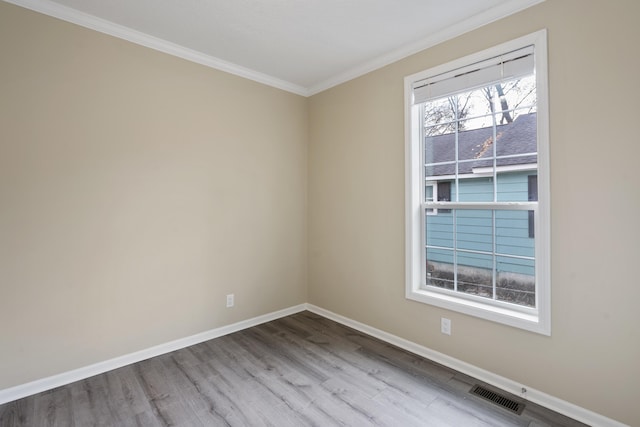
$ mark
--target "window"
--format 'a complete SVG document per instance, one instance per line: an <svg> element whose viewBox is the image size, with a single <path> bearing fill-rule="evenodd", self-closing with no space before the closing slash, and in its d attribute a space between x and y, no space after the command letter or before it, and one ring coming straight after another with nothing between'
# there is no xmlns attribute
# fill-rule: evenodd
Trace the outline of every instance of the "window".
<svg viewBox="0 0 640 427"><path fill-rule="evenodd" d="M425 182L425 201L429 202L438 201L451 201L451 182L447 181L441 182ZM451 209L426 208L426 215L437 215L439 211L441 214L447 213L451 213Z"/></svg>
<svg viewBox="0 0 640 427"><path fill-rule="evenodd" d="M437 183L429 182L425 182L425 201L430 202L438 200L437 190ZM425 211L426 215L437 215L437 208L427 208Z"/></svg>
<svg viewBox="0 0 640 427"><path fill-rule="evenodd" d="M451 181L442 181L438 183L438 193L437 200L446 202L451 201ZM440 213L446 214L451 213L451 209L440 209Z"/></svg>
<svg viewBox="0 0 640 427"><path fill-rule="evenodd" d="M538 192L537 175L529 175L528 178L528 201L538 201ZM528 232L529 238L535 238L534 213L534 211L528 211Z"/></svg>
<svg viewBox="0 0 640 427"><path fill-rule="evenodd" d="M406 239L407 249L406 294L407 298L544 334L550 334L548 105L546 67L546 31L541 31L405 78L406 118Z"/></svg>

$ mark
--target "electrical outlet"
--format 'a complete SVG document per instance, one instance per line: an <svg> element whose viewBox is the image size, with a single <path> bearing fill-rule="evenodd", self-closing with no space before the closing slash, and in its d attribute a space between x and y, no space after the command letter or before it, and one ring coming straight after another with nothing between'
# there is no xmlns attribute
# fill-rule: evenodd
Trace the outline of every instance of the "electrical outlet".
<svg viewBox="0 0 640 427"><path fill-rule="evenodd" d="M451 335L451 320L447 318L441 318L441 333L448 335Z"/></svg>
<svg viewBox="0 0 640 427"><path fill-rule="evenodd" d="M226 296L226 307L229 308L234 306L234 294L230 294Z"/></svg>

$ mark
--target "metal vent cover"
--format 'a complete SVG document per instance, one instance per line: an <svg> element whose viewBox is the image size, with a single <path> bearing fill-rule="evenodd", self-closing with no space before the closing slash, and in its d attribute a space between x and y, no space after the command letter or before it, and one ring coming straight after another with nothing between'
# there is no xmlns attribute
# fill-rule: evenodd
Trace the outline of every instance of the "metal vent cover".
<svg viewBox="0 0 640 427"><path fill-rule="evenodd" d="M525 407L524 403L521 403L486 388L480 385L476 384L472 388L469 392L493 403L519 415L522 413Z"/></svg>

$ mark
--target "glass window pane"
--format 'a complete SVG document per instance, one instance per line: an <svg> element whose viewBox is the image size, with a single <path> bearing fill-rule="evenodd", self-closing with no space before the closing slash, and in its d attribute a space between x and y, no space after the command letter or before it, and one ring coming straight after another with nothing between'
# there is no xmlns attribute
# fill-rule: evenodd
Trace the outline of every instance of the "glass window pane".
<svg viewBox="0 0 640 427"><path fill-rule="evenodd" d="M478 177L480 178L468 179L460 179L458 183L458 202L494 202L494 194L493 177Z"/></svg>
<svg viewBox="0 0 640 427"><path fill-rule="evenodd" d="M497 179L497 200L500 201L521 202L529 200L529 185L528 172L521 172L511 172L498 174Z"/></svg>
<svg viewBox="0 0 640 427"><path fill-rule="evenodd" d="M426 281L427 285L450 289L454 289L453 262L454 262L453 239L453 219L452 215L439 215L426 216L425 221L426 227L426 240L427 244L426 253L426 268L427 274Z"/></svg>
<svg viewBox="0 0 640 427"><path fill-rule="evenodd" d="M501 130L498 136L496 144L496 163L498 170L518 167L523 168L524 165L528 165L535 170L537 166L537 118L536 113L522 110L517 110L509 112L509 122L499 126ZM496 120L504 120L504 115L497 114Z"/></svg>
<svg viewBox="0 0 640 427"><path fill-rule="evenodd" d="M459 132L469 132L480 129L491 129L493 125L493 120L491 116L493 111L489 100L486 88L481 88L457 95L458 107L458 116L460 120L458 127ZM486 137L491 136L486 134Z"/></svg>
<svg viewBox="0 0 640 427"><path fill-rule="evenodd" d="M496 112L502 112L519 109L534 113L536 110L536 85L535 74L506 81L493 85L491 89L494 101L493 104ZM511 113L513 119L517 119L517 114Z"/></svg>
<svg viewBox="0 0 640 427"><path fill-rule="evenodd" d="M451 175L455 174L456 168L454 163L455 159L455 134L447 134L438 136L426 137L424 147L425 153L425 162L426 166L425 173L425 177L436 177L446 175Z"/></svg>
<svg viewBox="0 0 640 427"><path fill-rule="evenodd" d="M426 253L426 282L427 286L432 286L452 290L454 289L453 258L453 251L451 250L443 249L427 248Z"/></svg>
<svg viewBox="0 0 640 427"><path fill-rule="evenodd" d="M506 210L504 211L496 211L496 251L499 254L534 258L535 254L535 239L529 236L529 211L518 211Z"/></svg>
<svg viewBox="0 0 640 427"><path fill-rule="evenodd" d="M425 104L425 119L424 123L425 129L425 135L429 136L438 135L455 132L455 124L452 123L456 121L455 106L451 104L450 99L446 97L427 102Z"/></svg>
<svg viewBox="0 0 640 427"><path fill-rule="evenodd" d="M493 253L493 226L492 211L488 210L454 210L456 221L456 245L458 249ZM459 265L464 265L460 260Z"/></svg>
<svg viewBox="0 0 640 427"><path fill-rule="evenodd" d="M458 266L457 273L457 277L458 291L469 294L489 298L493 298L493 256L489 254L470 253L461 251L457 255Z"/></svg>
<svg viewBox="0 0 640 427"><path fill-rule="evenodd" d="M458 251L456 255L458 291L469 294L491 298L493 297L493 213L489 210L455 210L456 224L456 242Z"/></svg>
<svg viewBox="0 0 640 427"><path fill-rule="evenodd" d="M496 293L496 299L502 301L530 307L535 307L535 261L531 259L512 258L504 256L497 256L497 270Z"/></svg>
<svg viewBox="0 0 640 427"><path fill-rule="evenodd" d="M449 214L443 215L440 214L436 215L427 215L425 220L426 226L426 242L427 246L431 246L449 248L453 249L453 217Z"/></svg>

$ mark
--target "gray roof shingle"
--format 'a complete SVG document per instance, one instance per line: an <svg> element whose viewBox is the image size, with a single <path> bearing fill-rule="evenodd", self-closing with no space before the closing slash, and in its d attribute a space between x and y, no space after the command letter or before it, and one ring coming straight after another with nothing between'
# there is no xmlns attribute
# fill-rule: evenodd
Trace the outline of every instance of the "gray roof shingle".
<svg viewBox="0 0 640 427"><path fill-rule="evenodd" d="M537 130L536 113L520 114L512 123L497 126L496 131L497 138L496 151L497 157L531 153L537 153ZM483 128L459 132L458 144L459 160L477 160L459 163L459 174L469 174L473 172L473 168L486 167L492 166L493 150L493 131L491 127ZM425 137L425 163L439 163L455 160L455 133ZM527 156L506 158L497 158L497 166L504 166L537 163L537 154ZM453 175L455 171L455 164L439 164L426 167L426 175L431 176Z"/></svg>

